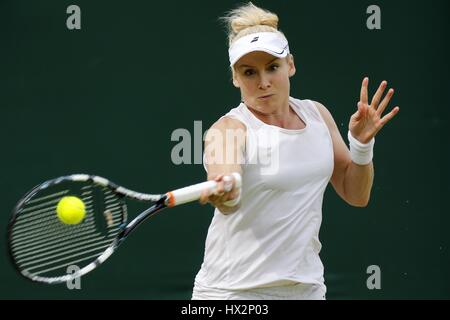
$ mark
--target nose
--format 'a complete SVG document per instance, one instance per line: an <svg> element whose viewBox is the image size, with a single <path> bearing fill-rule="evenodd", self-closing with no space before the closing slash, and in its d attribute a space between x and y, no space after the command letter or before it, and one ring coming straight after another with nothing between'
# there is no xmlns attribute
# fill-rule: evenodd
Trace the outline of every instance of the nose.
<svg viewBox="0 0 450 320"><path fill-rule="evenodd" d="M265 90L271 87L271 85L270 76L263 73L261 73L259 81L259 89L264 90Z"/></svg>

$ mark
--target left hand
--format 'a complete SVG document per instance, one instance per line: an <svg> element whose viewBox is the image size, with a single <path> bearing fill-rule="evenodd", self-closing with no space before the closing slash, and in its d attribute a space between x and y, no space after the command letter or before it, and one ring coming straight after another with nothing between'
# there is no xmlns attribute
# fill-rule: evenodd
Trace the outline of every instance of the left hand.
<svg viewBox="0 0 450 320"><path fill-rule="evenodd" d="M353 137L362 143L367 143L380 131L382 127L394 117L400 110L398 106L392 109L389 113L382 117L382 114L388 105L394 93L394 89L390 89L380 104L383 93L387 86L387 82L383 81L372 99L370 105L368 103L368 86L369 80L367 77L363 79L360 96L360 100L358 103L358 111L352 115L349 124L349 129Z"/></svg>

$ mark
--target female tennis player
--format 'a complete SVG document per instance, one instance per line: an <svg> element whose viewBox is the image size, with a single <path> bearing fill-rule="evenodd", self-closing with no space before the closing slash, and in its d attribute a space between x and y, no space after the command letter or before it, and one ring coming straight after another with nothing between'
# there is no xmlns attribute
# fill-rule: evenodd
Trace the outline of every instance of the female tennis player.
<svg viewBox="0 0 450 320"><path fill-rule="evenodd" d="M203 265L196 276L192 299L325 299L324 268L319 256L321 245L318 236L322 218L322 205L324 192L329 181L341 198L352 206L365 207L369 201L374 172L372 160L375 137L379 130L399 112L398 106L383 116L394 92L392 88L382 98L388 82L383 81L370 102L368 95L368 78L363 79L356 111L350 118L348 136L350 151L347 147L330 113L325 106L316 101L296 99L290 96L290 79L296 72L293 56L290 52L287 39L278 29L278 15L248 3L230 12L225 18L229 26L229 57L234 86L240 89L242 102L217 121L208 132L205 142L204 160L209 179L215 179L222 186L217 194L203 193L201 203L210 202L216 209L207 235ZM234 172L242 173L242 188L225 192L224 183L232 183L223 179Z"/></svg>

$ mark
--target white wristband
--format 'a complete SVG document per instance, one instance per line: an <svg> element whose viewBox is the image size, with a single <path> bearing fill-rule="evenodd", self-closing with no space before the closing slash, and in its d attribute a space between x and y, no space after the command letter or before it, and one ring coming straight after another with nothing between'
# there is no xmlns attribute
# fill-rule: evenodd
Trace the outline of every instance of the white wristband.
<svg viewBox="0 0 450 320"><path fill-rule="evenodd" d="M348 138L350 145L351 160L355 163L359 165L365 165L370 164L373 158L373 149L375 141L375 138L372 138L370 142L365 144L360 142L352 136L350 131L348 131Z"/></svg>

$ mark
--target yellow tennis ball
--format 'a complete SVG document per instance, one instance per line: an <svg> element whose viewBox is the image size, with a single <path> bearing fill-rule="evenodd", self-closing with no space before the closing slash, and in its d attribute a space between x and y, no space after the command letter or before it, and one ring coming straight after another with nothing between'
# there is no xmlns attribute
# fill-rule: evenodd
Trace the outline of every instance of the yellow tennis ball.
<svg viewBox="0 0 450 320"><path fill-rule="evenodd" d="M81 222L84 218L86 213L85 209L85 205L83 201L79 198L74 196L64 196L58 203L56 208L57 216L63 223L68 224L77 224Z"/></svg>

